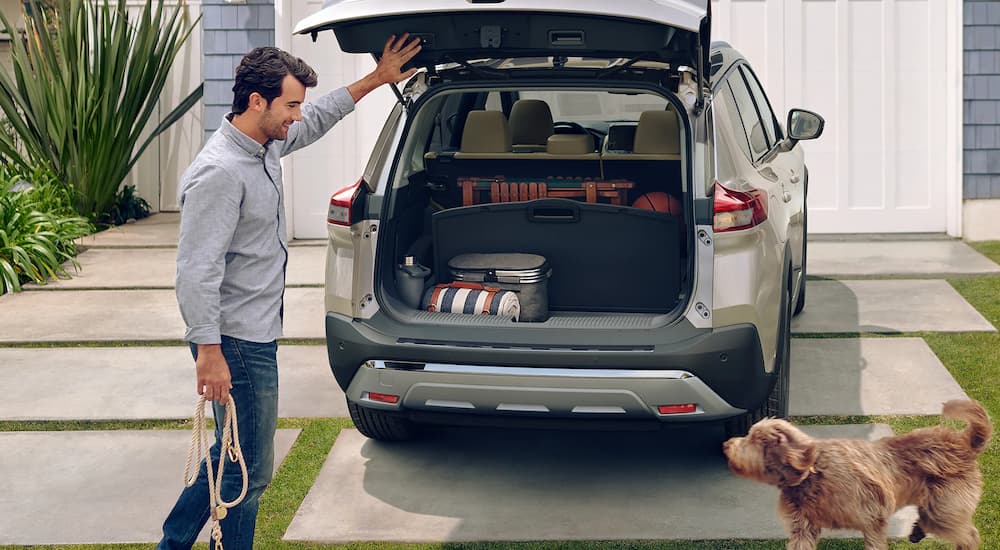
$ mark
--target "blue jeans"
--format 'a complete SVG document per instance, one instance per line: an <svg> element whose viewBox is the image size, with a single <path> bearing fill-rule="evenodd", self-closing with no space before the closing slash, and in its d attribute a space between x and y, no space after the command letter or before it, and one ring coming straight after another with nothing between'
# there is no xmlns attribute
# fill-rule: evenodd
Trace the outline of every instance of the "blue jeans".
<svg viewBox="0 0 1000 550"><path fill-rule="evenodd" d="M277 342L258 343L222 336L222 351L231 372L232 388L230 392L236 404L240 444L248 469L248 490L243 502L229 510L225 519L221 521L222 542L226 550L252 549L260 495L272 479L278 396ZM163 537L157 546L157 550L190 549L210 516L208 486L204 461L202 463L195 484L184 489L163 525ZM220 492L224 501L230 501L238 496L242 488L241 472L237 464L227 462ZM213 471L217 472L225 407L217 402L212 402L216 428L216 440L210 451L213 462ZM192 355L197 359L197 346L191 344ZM212 540L209 548L215 548Z"/></svg>

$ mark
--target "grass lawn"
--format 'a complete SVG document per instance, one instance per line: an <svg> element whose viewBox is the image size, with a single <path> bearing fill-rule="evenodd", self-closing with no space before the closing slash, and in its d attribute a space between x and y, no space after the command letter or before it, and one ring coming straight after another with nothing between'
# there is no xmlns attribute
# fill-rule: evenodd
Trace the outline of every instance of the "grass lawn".
<svg viewBox="0 0 1000 550"><path fill-rule="evenodd" d="M735 549L758 550L780 550L785 548L785 541L730 541L678 542L660 541L648 542L626 541L493 543L455 544L406 544L372 543L341 545L325 545L282 542L281 538L317 475L340 430L353 426L348 419L282 419L278 428L301 428L302 432L261 501L256 547L266 550L274 548L331 548L347 550L385 550L396 549L419 550L475 550L514 549L533 550L621 548L626 549L701 550ZM995 422L1000 422L1000 333L919 333L907 335L923 337L966 392L986 406ZM1000 548L1000 459L998 437L994 437L987 452L980 457L980 464L987 484L975 521L983 539L983 549ZM993 326L1000 326L1000 276L956 279L949 281ZM60 422L0 422L0 431L51 429L177 429L186 427L184 422L153 421L112 423ZM811 417L801 421L811 423L886 422L898 433L938 423L939 417L881 417ZM826 550L862 549L861 540L822 540L820 548ZM115 550L149 548L149 544L139 545L79 545L46 547L70 550L109 548ZM941 549L950 547L937 542L927 540L917 545L897 540L889 546L893 549ZM972 245L981 252L1000 264L1000 241ZM0 549L23 548L5 546Z"/></svg>

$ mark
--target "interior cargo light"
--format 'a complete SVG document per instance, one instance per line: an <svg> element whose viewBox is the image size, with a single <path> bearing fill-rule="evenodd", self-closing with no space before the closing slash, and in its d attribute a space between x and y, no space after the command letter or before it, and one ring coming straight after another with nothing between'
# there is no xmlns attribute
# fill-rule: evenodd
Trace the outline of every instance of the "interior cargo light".
<svg viewBox="0 0 1000 550"><path fill-rule="evenodd" d="M399 400L399 396L395 395L372 392L368 392L367 396L369 400L391 404L396 404Z"/></svg>
<svg viewBox="0 0 1000 550"><path fill-rule="evenodd" d="M751 228L764 222L768 215L768 204L766 191L758 189L752 189L746 192L732 190L723 186L718 182L714 183L714 232L736 231Z"/></svg>
<svg viewBox="0 0 1000 550"><path fill-rule="evenodd" d="M327 219L328 223L345 226L349 226L352 224L351 215L351 211L353 200L362 184L364 180L360 179L356 183L335 192L331 197Z"/></svg>
<svg viewBox="0 0 1000 550"><path fill-rule="evenodd" d="M659 413L664 415L679 414L687 414L697 412L697 404L690 404L660 405L658 408Z"/></svg>

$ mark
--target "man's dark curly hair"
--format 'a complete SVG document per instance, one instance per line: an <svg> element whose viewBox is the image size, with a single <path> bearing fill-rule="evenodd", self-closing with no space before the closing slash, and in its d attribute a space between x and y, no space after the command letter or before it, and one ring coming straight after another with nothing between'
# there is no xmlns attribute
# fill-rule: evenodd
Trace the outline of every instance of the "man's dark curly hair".
<svg viewBox="0 0 1000 550"><path fill-rule="evenodd" d="M254 49L243 57L236 71L233 89L234 95L232 107L233 114L240 114L247 110L250 95L254 92L258 93L270 104L275 98L281 95L283 78L290 73L303 85L308 88L317 86L317 73L301 59L275 47L260 47Z"/></svg>

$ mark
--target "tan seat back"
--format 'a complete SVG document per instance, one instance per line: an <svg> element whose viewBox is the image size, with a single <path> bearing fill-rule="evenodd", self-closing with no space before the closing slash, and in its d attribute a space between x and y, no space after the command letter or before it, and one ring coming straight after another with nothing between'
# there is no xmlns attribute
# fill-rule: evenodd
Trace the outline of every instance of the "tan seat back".
<svg viewBox="0 0 1000 550"><path fill-rule="evenodd" d="M494 153L510 153L512 149L512 138L510 128L504 114L499 111L484 111L478 110L469 112L464 127L460 149L461 153L485 154Z"/></svg>
<svg viewBox="0 0 1000 550"><path fill-rule="evenodd" d="M659 111L646 111L642 112L636 127L632 152L618 152L612 153L604 152L601 157L605 160L680 160L680 133L678 116L673 109Z"/></svg>
<svg viewBox="0 0 1000 550"><path fill-rule="evenodd" d="M553 133L553 120L550 108L545 101L534 99L521 99L514 103L510 115L510 124L512 136L513 152L541 152L546 151L546 144L548 139Z"/></svg>
<svg viewBox="0 0 1000 550"><path fill-rule="evenodd" d="M633 152L637 154L670 155L680 155L679 131L677 115L672 109L663 111L646 111L641 114L636 130Z"/></svg>

